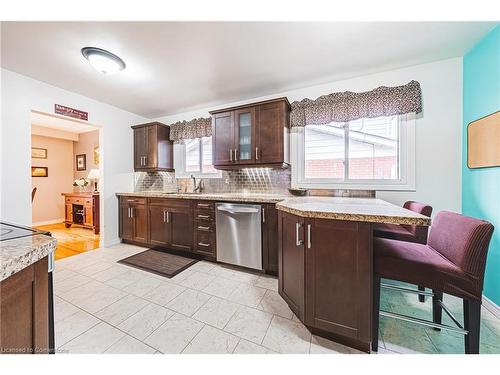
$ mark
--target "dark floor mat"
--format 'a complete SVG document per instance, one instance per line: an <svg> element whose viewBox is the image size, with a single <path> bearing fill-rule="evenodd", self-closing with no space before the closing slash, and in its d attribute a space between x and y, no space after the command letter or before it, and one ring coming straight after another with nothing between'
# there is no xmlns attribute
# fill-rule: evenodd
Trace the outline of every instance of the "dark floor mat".
<svg viewBox="0 0 500 375"><path fill-rule="evenodd" d="M197 262L199 261L179 256L156 250L150 249L145 251L123 259L117 262L170 278L181 272Z"/></svg>

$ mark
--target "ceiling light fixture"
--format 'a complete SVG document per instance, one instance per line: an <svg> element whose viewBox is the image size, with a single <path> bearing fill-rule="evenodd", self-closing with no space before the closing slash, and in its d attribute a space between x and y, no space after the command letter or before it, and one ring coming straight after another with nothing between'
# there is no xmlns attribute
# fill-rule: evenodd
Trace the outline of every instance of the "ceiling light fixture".
<svg viewBox="0 0 500 375"><path fill-rule="evenodd" d="M89 61L90 65L98 71L105 74L109 75L114 74L124 69L126 66L125 62L118 56L106 50L94 47L85 47L81 49L82 55Z"/></svg>

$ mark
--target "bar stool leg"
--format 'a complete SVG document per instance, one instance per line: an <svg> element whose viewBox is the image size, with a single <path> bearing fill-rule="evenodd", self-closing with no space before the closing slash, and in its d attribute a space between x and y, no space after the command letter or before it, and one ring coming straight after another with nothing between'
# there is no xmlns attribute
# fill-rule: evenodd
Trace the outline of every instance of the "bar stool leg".
<svg viewBox="0 0 500 375"><path fill-rule="evenodd" d="M425 295L419 294L418 296L419 302L420 302L424 303L425 301ZM418 290L421 291L425 291L425 287L421 286L418 286Z"/></svg>
<svg viewBox="0 0 500 375"><path fill-rule="evenodd" d="M467 300L463 299L464 317L464 328L469 332L465 337L465 354L479 354L480 338L480 331L481 309L481 302L474 300Z"/></svg>
<svg viewBox="0 0 500 375"><path fill-rule="evenodd" d="M372 327L372 351L378 352L379 328L379 319L380 301L381 281L380 277L374 276L373 283L373 296Z"/></svg>
<svg viewBox="0 0 500 375"><path fill-rule="evenodd" d="M438 323L441 324L442 322L442 307L440 303L443 299L443 293L436 290L433 290L434 295L433 295L432 299L433 321L434 323ZM438 331L442 331L441 330L440 328L434 328L434 330Z"/></svg>

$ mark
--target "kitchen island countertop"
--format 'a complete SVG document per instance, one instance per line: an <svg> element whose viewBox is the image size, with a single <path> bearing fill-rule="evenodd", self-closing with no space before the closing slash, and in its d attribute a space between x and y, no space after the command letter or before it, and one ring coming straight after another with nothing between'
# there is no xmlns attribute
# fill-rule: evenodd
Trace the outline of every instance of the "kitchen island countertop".
<svg viewBox="0 0 500 375"><path fill-rule="evenodd" d="M4 241L0 241L0 282L30 266L55 251L57 241L55 238L41 234L36 234L36 235L19 238L16 238Z"/></svg>
<svg viewBox="0 0 500 375"><path fill-rule="evenodd" d="M293 197L295 198L286 199L277 203L276 208L279 210L303 217L366 222L378 223L429 226L431 223L431 218L425 216L403 208L380 199L370 198L352 198L330 197Z"/></svg>

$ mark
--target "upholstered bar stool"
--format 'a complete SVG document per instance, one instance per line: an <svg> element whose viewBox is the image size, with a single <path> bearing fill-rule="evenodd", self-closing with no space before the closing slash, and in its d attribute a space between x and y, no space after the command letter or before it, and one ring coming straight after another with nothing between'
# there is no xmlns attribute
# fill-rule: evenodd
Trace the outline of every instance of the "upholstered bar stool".
<svg viewBox="0 0 500 375"><path fill-rule="evenodd" d="M374 228L374 235L375 237L391 239L402 241L413 242L423 244L427 244L428 230L428 226L407 225L385 224L377 224ZM403 206L404 208L429 217L431 216L433 208L429 205L414 201L406 201ZM425 302L425 288L421 286L418 286L419 291L424 292L418 295L419 301L421 302Z"/></svg>
<svg viewBox="0 0 500 375"><path fill-rule="evenodd" d="M416 243L379 238L374 238L373 324L373 337L372 350L377 351L378 345L379 315L390 317L428 326L438 330L443 329L465 334L465 353L479 353L479 345L482 291L487 254L494 227L488 222L450 212L442 211L436 216L432 225L427 245ZM379 311L380 299L381 278L396 280L426 287L432 289L433 309L433 320L429 321L386 311ZM443 303L443 292L463 299L464 318L463 327ZM442 325L442 314L443 310L458 327ZM392 289L398 289L404 292L420 293L414 289L391 286Z"/></svg>

